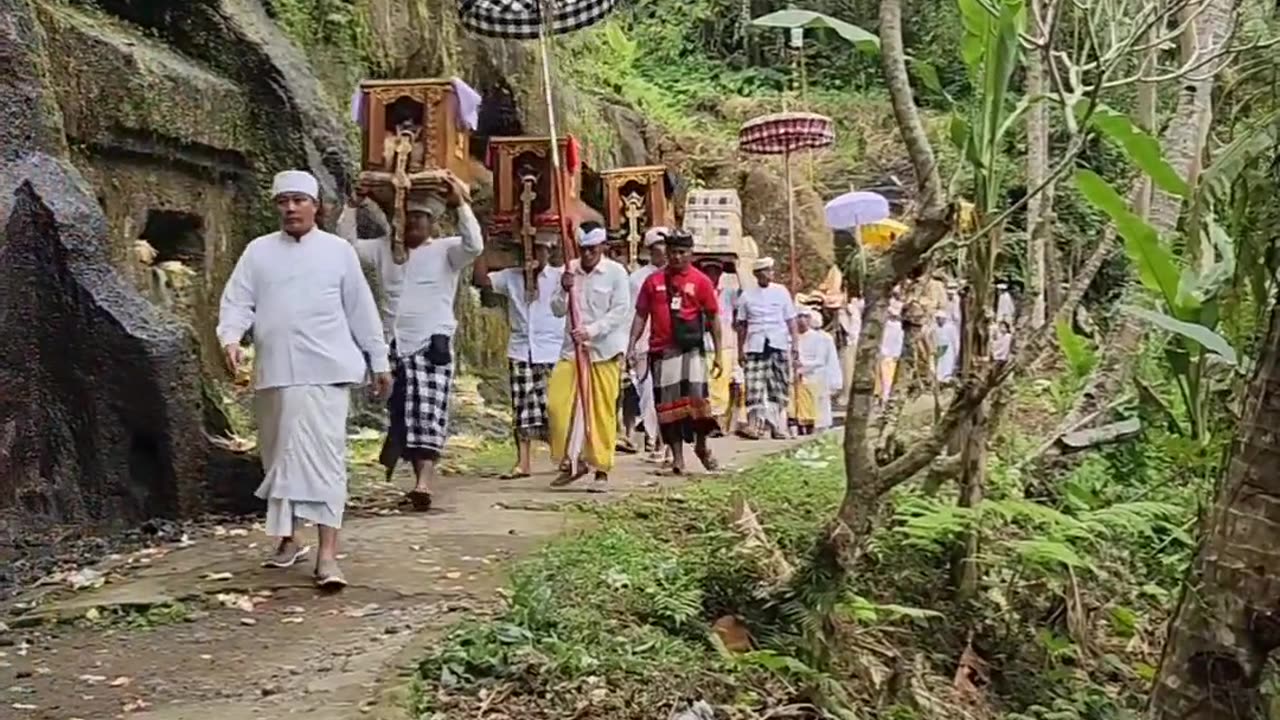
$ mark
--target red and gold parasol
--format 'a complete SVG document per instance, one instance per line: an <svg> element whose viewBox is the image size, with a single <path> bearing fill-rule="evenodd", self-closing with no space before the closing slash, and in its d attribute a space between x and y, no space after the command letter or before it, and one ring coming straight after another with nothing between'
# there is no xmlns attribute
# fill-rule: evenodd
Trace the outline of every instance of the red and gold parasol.
<svg viewBox="0 0 1280 720"><path fill-rule="evenodd" d="M783 112L754 118L743 125L739 133L739 148L741 152L759 155L783 155L784 159L788 214L789 261L791 276L790 286L794 292L799 286L795 239L795 210L790 157L792 153L803 150L829 147L835 142L834 123L831 118L819 114L804 112Z"/></svg>

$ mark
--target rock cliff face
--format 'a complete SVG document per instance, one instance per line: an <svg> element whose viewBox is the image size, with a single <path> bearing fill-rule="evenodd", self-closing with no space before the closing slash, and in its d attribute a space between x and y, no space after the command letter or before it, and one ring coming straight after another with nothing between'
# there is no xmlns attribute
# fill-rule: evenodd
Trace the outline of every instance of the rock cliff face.
<svg viewBox="0 0 1280 720"><path fill-rule="evenodd" d="M305 59L270 20L259 2L247 0L193 0L189 2L0 0L0 65L14 73L0 88L0 255L4 262L0 307L4 362L0 377L0 528L53 521L98 527L150 517L246 510L259 473L253 462L224 457L207 439L203 428L225 424L219 409L206 403L202 377L216 368L217 348L211 338L220 288L245 242L272 225L265 191L275 170L305 167L320 177L332 202L334 183L321 160L329 153L343 163L350 155L347 136ZM143 263L135 249L140 240L154 248L157 256Z"/></svg>

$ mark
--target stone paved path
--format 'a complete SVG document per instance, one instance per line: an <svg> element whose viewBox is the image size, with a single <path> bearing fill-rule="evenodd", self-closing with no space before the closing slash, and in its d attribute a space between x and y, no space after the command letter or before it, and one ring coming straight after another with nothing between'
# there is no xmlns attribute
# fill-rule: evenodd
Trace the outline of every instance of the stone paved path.
<svg viewBox="0 0 1280 720"><path fill-rule="evenodd" d="M122 716L144 720L234 720L403 718L408 679L413 663L447 625L468 614L483 613L492 607L504 563L565 530L571 521L564 506L666 488L683 481L651 476L653 466L623 457L608 496L547 488L551 472L516 481L452 477L439 487L439 509L427 515L374 514L349 520L344 539L345 569L352 586L339 596L320 595L310 586L310 566L269 572L256 567L269 542L258 529L235 528L195 539L193 545L118 560L104 587L76 592L38 588L19 599L34 607L10 607L0 619L14 627L0 634L0 717L22 720L97 720ZM714 446L727 470L739 469L788 444L721 439ZM134 621L104 619L133 609Z"/></svg>

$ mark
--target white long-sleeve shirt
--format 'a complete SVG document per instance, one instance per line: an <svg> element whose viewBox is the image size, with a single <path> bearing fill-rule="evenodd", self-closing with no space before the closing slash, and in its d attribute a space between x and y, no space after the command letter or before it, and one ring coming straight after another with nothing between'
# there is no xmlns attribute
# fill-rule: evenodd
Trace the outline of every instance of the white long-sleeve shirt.
<svg viewBox="0 0 1280 720"><path fill-rule="evenodd" d="M637 300L644 282L653 274L661 269L651 264L646 264L631 272L629 276L630 300L630 317L628 321L628 328L635 317ZM642 335L636 344L636 348L649 348L649 325L647 317Z"/></svg>
<svg viewBox="0 0 1280 720"><path fill-rule="evenodd" d="M790 293L787 288L772 282L769 286L745 289L738 297L736 312L737 321L746 323L745 353L763 353L767 341L770 349L786 351L791 348L790 322L794 320L798 313Z"/></svg>
<svg viewBox="0 0 1280 720"><path fill-rule="evenodd" d="M830 393L840 392L843 385L843 377L837 351L834 340L830 334L820 329L811 329L799 334L799 344L798 348L799 362L798 370L804 379L817 381Z"/></svg>
<svg viewBox="0 0 1280 720"><path fill-rule="evenodd" d="M630 333L630 322L635 307L631 301L629 277L626 267L608 258L602 258L592 270L584 274L577 258L569 263L567 271L578 276L574 290L581 314L582 326L588 337L588 346L592 362L604 361L626 352ZM566 328L561 357L566 359L574 357L575 349L568 322L569 296L562 286L558 286L552 298L552 309L556 316L565 318Z"/></svg>
<svg viewBox="0 0 1280 720"><path fill-rule="evenodd" d="M361 352L367 353L373 372L389 372L388 351L374 298L352 247L342 238L316 228L297 240L281 231L255 238L240 256L222 294L217 335L222 346L238 344L251 326L254 330L255 358L255 388L263 389L289 386L358 383L365 378L366 362Z"/></svg>
<svg viewBox="0 0 1280 720"><path fill-rule="evenodd" d="M508 359L538 364L553 364L559 359L565 332L565 321L552 312L551 301L561 281L564 269L547 265L542 270L537 281L538 297L530 303L526 298L524 270L520 268L511 268L488 273L493 292L506 296L510 328Z"/></svg>
<svg viewBox="0 0 1280 720"><path fill-rule="evenodd" d="M374 268L385 297L383 320L389 340L394 342L398 355L405 356L413 354L426 346L432 335L454 336L457 326L454 304L461 273L483 250L483 236L470 205L460 205L457 209L459 235L434 239L408 251L408 260L401 266L394 262L391 245L387 238L357 239L353 230L355 210L348 208L339 222L339 228L352 228L346 232L361 260Z"/></svg>

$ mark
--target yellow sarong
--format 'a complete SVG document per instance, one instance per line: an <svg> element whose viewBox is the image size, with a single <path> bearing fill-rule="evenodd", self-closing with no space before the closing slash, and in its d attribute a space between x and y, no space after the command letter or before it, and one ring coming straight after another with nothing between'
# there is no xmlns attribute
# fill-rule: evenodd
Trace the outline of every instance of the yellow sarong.
<svg viewBox="0 0 1280 720"><path fill-rule="evenodd" d="M728 412L730 405L730 387L732 380L731 368L736 367L736 350L725 348L722 352L722 371L718 377L708 377L709 385L708 389L709 399L713 414L718 417L724 416Z"/></svg>
<svg viewBox="0 0 1280 720"><path fill-rule="evenodd" d="M593 362L591 366L591 397L588 409L589 443L584 447L582 459L595 469L606 472L613 468L617 433L617 401L620 387L621 355L610 360ZM574 359L561 359L554 367L548 381L548 423L552 460L558 464L565 458L575 413L577 388L576 367Z"/></svg>
<svg viewBox="0 0 1280 720"><path fill-rule="evenodd" d="M792 383L792 395L790 405L790 415L799 425L810 426L815 424L817 417L817 411L816 402L812 391L807 382L802 379L798 379Z"/></svg>

